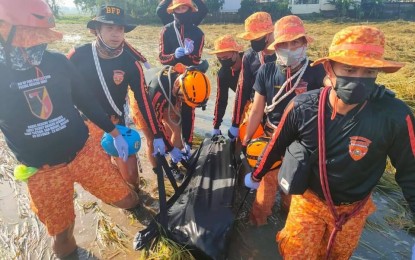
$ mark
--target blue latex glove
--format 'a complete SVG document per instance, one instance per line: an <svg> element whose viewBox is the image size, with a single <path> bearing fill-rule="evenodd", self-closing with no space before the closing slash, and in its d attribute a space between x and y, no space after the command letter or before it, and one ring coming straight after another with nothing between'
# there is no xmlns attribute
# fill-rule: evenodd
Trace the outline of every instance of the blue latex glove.
<svg viewBox="0 0 415 260"><path fill-rule="evenodd" d="M180 149L179 149L175 147L170 151L170 155L173 163L177 163L180 162L183 156L183 155Z"/></svg>
<svg viewBox="0 0 415 260"><path fill-rule="evenodd" d="M191 146L189 144L185 143L184 148L182 150L183 157L185 160L189 160L191 156Z"/></svg>
<svg viewBox="0 0 415 260"><path fill-rule="evenodd" d="M213 137L214 136L221 135L221 133L220 129L213 129L211 133Z"/></svg>
<svg viewBox="0 0 415 260"><path fill-rule="evenodd" d="M165 144L163 139L161 138L157 138L153 140L153 145L154 151L153 156L154 156L158 153L163 156L165 155Z"/></svg>
<svg viewBox="0 0 415 260"><path fill-rule="evenodd" d="M239 132L239 128L237 127L231 126L228 131L228 137L232 140L230 141L234 141L238 136Z"/></svg>
<svg viewBox="0 0 415 260"><path fill-rule="evenodd" d="M192 53L194 49L194 41L188 38L185 38L184 42L185 54L188 55Z"/></svg>
<svg viewBox="0 0 415 260"><path fill-rule="evenodd" d="M256 181L252 180L251 175L252 177L252 173L251 172L247 174L246 175L244 179L245 186L251 189L256 189L254 190L258 189L258 188L260 184L259 182L254 182Z"/></svg>
<svg viewBox="0 0 415 260"><path fill-rule="evenodd" d="M184 56L185 56L185 49L183 47L179 47L177 48L176 49L174 55L176 59L180 58Z"/></svg>
<svg viewBox="0 0 415 260"><path fill-rule="evenodd" d="M121 135L119 135L114 138L114 146L116 149L120 158L122 158L123 161L126 162L128 158L128 145L123 136Z"/></svg>

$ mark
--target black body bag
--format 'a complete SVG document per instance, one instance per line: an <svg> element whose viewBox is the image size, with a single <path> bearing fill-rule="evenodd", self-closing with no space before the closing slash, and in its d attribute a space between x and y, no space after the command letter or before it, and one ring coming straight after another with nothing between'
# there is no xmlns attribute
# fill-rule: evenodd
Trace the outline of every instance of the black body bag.
<svg viewBox="0 0 415 260"><path fill-rule="evenodd" d="M233 159L230 150L230 141L221 136L218 136L212 139L205 139L198 150L194 153L191 159L185 180L173 196L167 202L167 226L166 235L171 239L178 243L184 245L195 255L196 259L226 259L227 251L232 228L235 220L235 215L232 211L236 173L233 164ZM158 228L157 223L160 218L160 215L164 212L160 212L152 223L145 229L137 233L134 242L134 248L137 250L144 248L152 239L158 235Z"/></svg>
<svg viewBox="0 0 415 260"><path fill-rule="evenodd" d="M310 153L299 141L294 141L286 150L285 154L283 158L281 167L278 174L278 181L279 185L282 189L285 194L289 194L300 195L304 193L308 187L311 170L310 163L316 159L316 154L314 151L311 156Z"/></svg>

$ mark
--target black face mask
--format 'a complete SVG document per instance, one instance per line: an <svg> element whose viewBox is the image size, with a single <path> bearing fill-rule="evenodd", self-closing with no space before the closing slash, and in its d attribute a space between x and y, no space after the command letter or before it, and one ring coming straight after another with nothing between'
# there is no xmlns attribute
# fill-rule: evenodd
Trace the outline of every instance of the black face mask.
<svg viewBox="0 0 415 260"><path fill-rule="evenodd" d="M227 68L229 68L233 66L236 62L236 60L231 59L233 58L227 58L229 59L219 60L220 64L221 62L222 67Z"/></svg>
<svg viewBox="0 0 415 260"><path fill-rule="evenodd" d="M338 97L345 103L350 105L353 104L357 104L361 103L370 98L374 91L376 87L375 82L376 78L358 78L352 77L336 76L336 84L334 88L336 92Z"/></svg>
<svg viewBox="0 0 415 260"><path fill-rule="evenodd" d="M189 25L187 24L192 24L192 13L189 9L189 11L182 13L174 13L175 20L180 24Z"/></svg>
<svg viewBox="0 0 415 260"><path fill-rule="evenodd" d="M263 37L263 38L259 40L251 41L251 45L252 49L256 52L259 52L265 49L266 45L266 37Z"/></svg>

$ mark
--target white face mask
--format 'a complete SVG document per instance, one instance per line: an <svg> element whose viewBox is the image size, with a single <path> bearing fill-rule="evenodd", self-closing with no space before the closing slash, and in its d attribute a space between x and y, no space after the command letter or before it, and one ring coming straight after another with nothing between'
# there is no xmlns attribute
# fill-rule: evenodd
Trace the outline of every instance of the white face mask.
<svg viewBox="0 0 415 260"><path fill-rule="evenodd" d="M304 46L296 49L297 50L292 51L288 49L279 48L276 50L277 60L276 59L277 64L284 66L291 67L296 67L302 61L306 58L306 46Z"/></svg>

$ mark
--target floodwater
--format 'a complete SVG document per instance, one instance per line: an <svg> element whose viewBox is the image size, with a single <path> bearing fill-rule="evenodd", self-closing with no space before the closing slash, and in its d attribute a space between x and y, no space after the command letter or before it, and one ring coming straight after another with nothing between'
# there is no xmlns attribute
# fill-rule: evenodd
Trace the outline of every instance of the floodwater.
<svg viewBox="0 0 415 260"><path fill-rule="evenodd" d="M155 176L146 162L144 149L141 149L140 155L144 172L141 176L147 180L147 185L141 191L140 198L144 206L140 210L140 215L138 220L131 219L121 210L99 203L99 207L107 214L112 222L118 225L124 232L128 239L127 249L123 251L112 247L100 246L96 235L97 215L91 211L84 213L77 206L76 217L75 235L79 246L83 248L80 259L137 259L141 253L133 251L131 247L134 234L145 227L151 220L152 212L157 212L156 187ZM0 238L0 259L54 259L48 246L49 241L41 224L37 224L40 230L36 236L38 248L33 249L29 255L21 253L25 250L11 246L24 237L29 236L31 232L25 232L37 222L28 208L28 200L26 195L26 184L13 184L4 177L6 172L10 174L10 168L1 167L0 173L0 214L1 233ZM395 200L402 200L402 195L398 193L392 193L384 194L379 191L374 193L374 200L378 208L377 212L370 217L357 249L351 259L410 259L411 255L410 249L414 243L414 237L399 229L387 223L388 218L394 218L399 213L393 210ZM279 198L277 198L273 216L269 220L269 224L258 228L251 226L247 223L247 216L251 202L255 194L249 194L247 199L243 206L233 231L228 258L232 260L243 259L280 259L275 241L275 235L283 227L285 215L280 209ZM216 91L216 80L210 75L212 86L211 97L208 102L206 110L196 109L196 117L195 132L204 136L209 136L212 129ZM226 133L231 124L231 113L235 94L230 90L228 106L221 128L222 132ZM77 196L76 200L78 205L97 200L92 196L76 185ZM1 162L6 165L10 162L5 160ZM239 208L241 198L236 203ZM24 248L24 243L19 244ZM40 251L40 247L45 249Z"/></svg>

